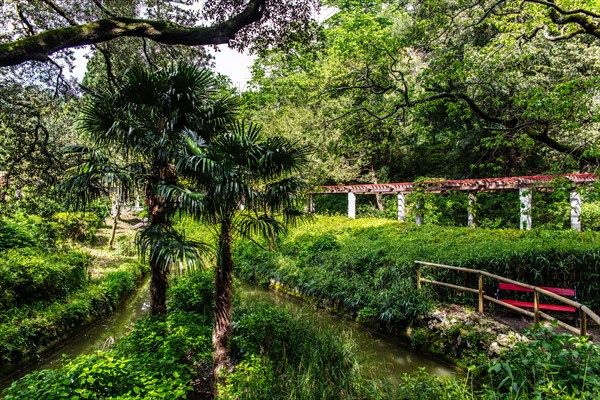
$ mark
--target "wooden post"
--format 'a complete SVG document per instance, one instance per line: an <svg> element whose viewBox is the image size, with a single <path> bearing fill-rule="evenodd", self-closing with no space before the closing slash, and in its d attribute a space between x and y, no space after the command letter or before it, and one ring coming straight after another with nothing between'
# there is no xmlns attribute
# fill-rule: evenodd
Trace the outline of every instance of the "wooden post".
<svg viewBox="0 0 600 400"><path fill-rule="evenodd" d="M314 213L315 211L314 193L310 193L309 198L309 202L308 209L309 213Z"/></svg>
<svg viewBox="0 0 600 400"><path fill-rule="evenodd" d="M405 220L405 196L402 192L397 195L398 200L397 203L397 215L398 221L404 222Z"/></svg>
<svg viewBox="0 0 600 400"><path fill-rule="evenodd" d="M482 314L484 313L484 309L483 286L483 275L479 273L478 276L478 290L479 288L478 296L479 300L478 309L479 313Z"/></svg>
<svg viewBox="0 0 600 400"><path fill-rule="evenodd" d="M539 294L534 288L534 324L538 324L540 322L539 307Z"/></svg>
<svg viewBox="0 0 600 400"><path fill-rule="evenodd" d="M571 214L570 212L571 229L581 231L581 224L580 219L582 203L581 196L577 191L572 191L570 194L570 198Z"/></svg>
<svg viewBox="0 0 600 400"><path fill-rule="evenodd" d="M420 264L416 264L417 272L416 270L417 280L417 290L420 290L421 288L421 275Z"/></svg>
<svg viewBox="0 0 600 400"><path fill-rule="evenodd" d="M352 192L348 192L348 217L352 219L356 219L356 195Z"/></svg>
<svg viewBox="0 0 600 400"><path fill-rule="evenodd" d="M580 308L580 332L581 336L587 336L587 317L586 313L582 310Z"/></svg>
<svg viewBox="0 0 600 400"><path fill-rule="evenodd" d="M531 214L532 202L532 188L519 188L520 206L520 230L531 230L532 224Z"/></svg>

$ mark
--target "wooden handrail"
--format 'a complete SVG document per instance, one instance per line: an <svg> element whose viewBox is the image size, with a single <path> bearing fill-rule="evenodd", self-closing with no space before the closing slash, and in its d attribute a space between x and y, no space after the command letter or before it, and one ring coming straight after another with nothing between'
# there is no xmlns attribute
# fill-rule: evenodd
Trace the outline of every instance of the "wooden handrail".
<svg viewBox="0 0 600 400"><path fill-rule="evenodd" d="M479 301L479 312L483 313L483 299L532 317L538 322L540 316L549 320L556 320L558 325L572 332L581 334L584 337L587 333L587 317L593 320L596 324L600 325L600 317L585 305L539 287L520 282L484 271L461 267L452 266L421 261L414 261L417 268L417 287L419 290L422 282L424 282L474 293L478 293ZM482 277L484 276L502 282L516 285L530 289L534 292L534 304L538 303L538 294L542 294L549 297L574 307L579 310L581 319L581 325L579 330L576 328L561 321L559 321L545 313L539 311L539 307L534 307L534 312L530 312L526 310L511 305L498 300L484 294L482 287ZM479 276L477 289L460 286L451 284L422 278L421 275L420 266L428 266L474 274Z"/></svg>

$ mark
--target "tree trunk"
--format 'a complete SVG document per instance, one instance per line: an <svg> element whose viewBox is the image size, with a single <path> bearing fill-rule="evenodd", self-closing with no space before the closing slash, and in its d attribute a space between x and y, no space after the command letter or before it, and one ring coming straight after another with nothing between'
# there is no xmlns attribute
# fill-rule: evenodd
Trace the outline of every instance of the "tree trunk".
<svg viewBox="0 0 600 400"><path fill-rule="evenodd" d="M155 259L150 260L151 273L152 273L150 285L151 307L151 315L166 314L167 310L166 303L166 296L168 284L168 270L163 268L157 263Z"/></svg>
<svg viewBox="0 0 600 400"><path fill-rule="evenodd" d="M121 207L122 202L121 204L120 194L116 201L116 204L113 216L113 221L110 239L109 242L109 248L112 249L113 247L114 241L115 239L118 222L119 216L120 218Z"/></svg>
<svg viewBox="0 0 600 400"><path fill-rule="evenodd" d="M150 292L151 300L151 304L150 311L152 315L166 314L167 310L166 303L166 295L168 284L168 276L169 270L165 266L161 265L156 257L151 256L149 262L151 270ZM150 223L150 228L168 224L167 216L167 212L165 208L165 200L157 196L155 190L155 185L151 182L147 182L145 189L145 200L149 211ZM175 180L174 176L170 176L165 172L168 168L156 168L155 176L159 176L164 180L168 179Z"/></svg>
<svg viewBox="0 0 600 400"><path fill-rule="evenodd" d="M232 276L233 262L231 254L231 229L230 222L221 222L221 230L219 240L218 258L217 263L215 288L216 286L215 323L213 333L212 342L214 347L213 358L213 368L215 387L216 391L216 383L223 379L223 371L228 372L231 367L229 348L229 342L232 335L231 319L232 299L233 290L232 285Z"/></svg>

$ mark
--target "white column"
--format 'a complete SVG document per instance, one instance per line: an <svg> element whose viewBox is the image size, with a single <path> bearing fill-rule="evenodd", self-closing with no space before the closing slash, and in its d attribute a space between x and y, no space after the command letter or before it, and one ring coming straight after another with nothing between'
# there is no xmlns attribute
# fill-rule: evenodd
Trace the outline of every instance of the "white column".
<svg viewBox="0 0 600 400"><path fill-rule="evenodd" d="M476 205L476 194L474 193L469 193L468 196L468 227L472 227L471 228L475 227L475 214L474 210Z"/></svg>
<svg viewBox="0 0 600 400"><path fill-rule="evenodd" d="M571 217L571 228L574 230L581 231L581 224L580 220L582 203L581 196L577 191L573 191L570 193Z"/></svg>
<svg viewBox="0 0 600 400"><path fill-rule="evenodd" d="M310 193L309 198L309 204L308 209L309 213L314 213L315 211L314 194L312 193Z"/></svg>
<svg viewBox="0 0 600 400"><path fill-rule="evenodd" d="M423 215L421 211L422 207L422 204L420 203L416 203L415 206L415 221L417 226L422 226L423 224Z"/></svg>
<svg viewBox="0 0 600 400"><path fill-rule="evenodd" d="M348 217L354 219L356 218L356 196L354 193L350 192L348 194Z"/></svg>
<svg viewBox="0 0 600 400"><path fill-rule="evenodd" d="M397 204L398 206L397 211L397 215L398 221L404 222L405 220L405 195L401 193L397 194L398 200Z"/></svg>
<svg viewBox="0 0 600 400"><path fill-rule="evenodd" d="M531 214L532 202L532 188L519 188L520 208L520 230L531 230L532 224Z"/></svg>

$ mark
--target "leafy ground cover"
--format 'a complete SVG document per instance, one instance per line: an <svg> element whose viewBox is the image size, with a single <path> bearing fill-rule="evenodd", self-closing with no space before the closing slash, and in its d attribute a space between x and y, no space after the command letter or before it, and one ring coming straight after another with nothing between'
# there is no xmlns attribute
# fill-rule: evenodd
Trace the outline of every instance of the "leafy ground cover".
<svg viewBox="0 0 600 400"><path fill-rule="evenodd" d="M126 294L132 292L146 268L130 257L116 256L110 252L105 252L104 257L90 255L103 241L94 244L89 241L101 226L96 215L89 213L60 213L48 218L18 214L11 218L0 218L0 246L4 252L0 264L0 365L7 368L20 362L37 358L42 348L89 323L112 310ZM86 241L82 243L68 241L68 239ZM101 232L99 240L108 232Z"/></svg>
<svg viewBox="0 0 600 400"><path fill-rule="evenodd" d="M240 243L236 251L238 276L244 280L268 286L273 281L296 290L304 296L325 299L334 307L348 312L362 320L387 324L391 328L402 326L427 311L434 300L431 290L419 292L415 289L415 259L483 270L536 285L563 287L577 287L579 300L596 309L600 306L600 236L594 232L588 232L499 229L476 229L433 226L417 227L413 225L378 219L363 219L353 220L343 217L317 217L315 222L296 229L280 241L279 252L267 252L250 243ZM432 269L424 272L424 276L475 287L475 278ZM494 293L494 282L486 282L488 292ZM445 293L443 299L452 294L454 301L461 301L460 295ZM467 295L464 300L473 303L472 296Z"/></svg>
<svg viewBox="0 0 600 400"><path fill-rule="evenodd" d="M600 348L589 341L543 329L530 332L530 341L521 343L489 364L474 366L468 376L460 378L437 378L423 372L404 375L397 386L362 376L350 338L315 327L304 314L293 315L282 309L260 303L237 299L235 303L233 349L236 367L219 388L219 399L453 399L530 399L547 398L570 399L593 399L600 388ZM146 317L139 321L132 332L117 343L113 349L66 360L60 369L33 372L1 393L8 399L101 398L107 399L178 398L196 399L212 398L210 383L212 308L213 271L202 271L175 280L170 289L170 313L165 316Z"/></svg>

